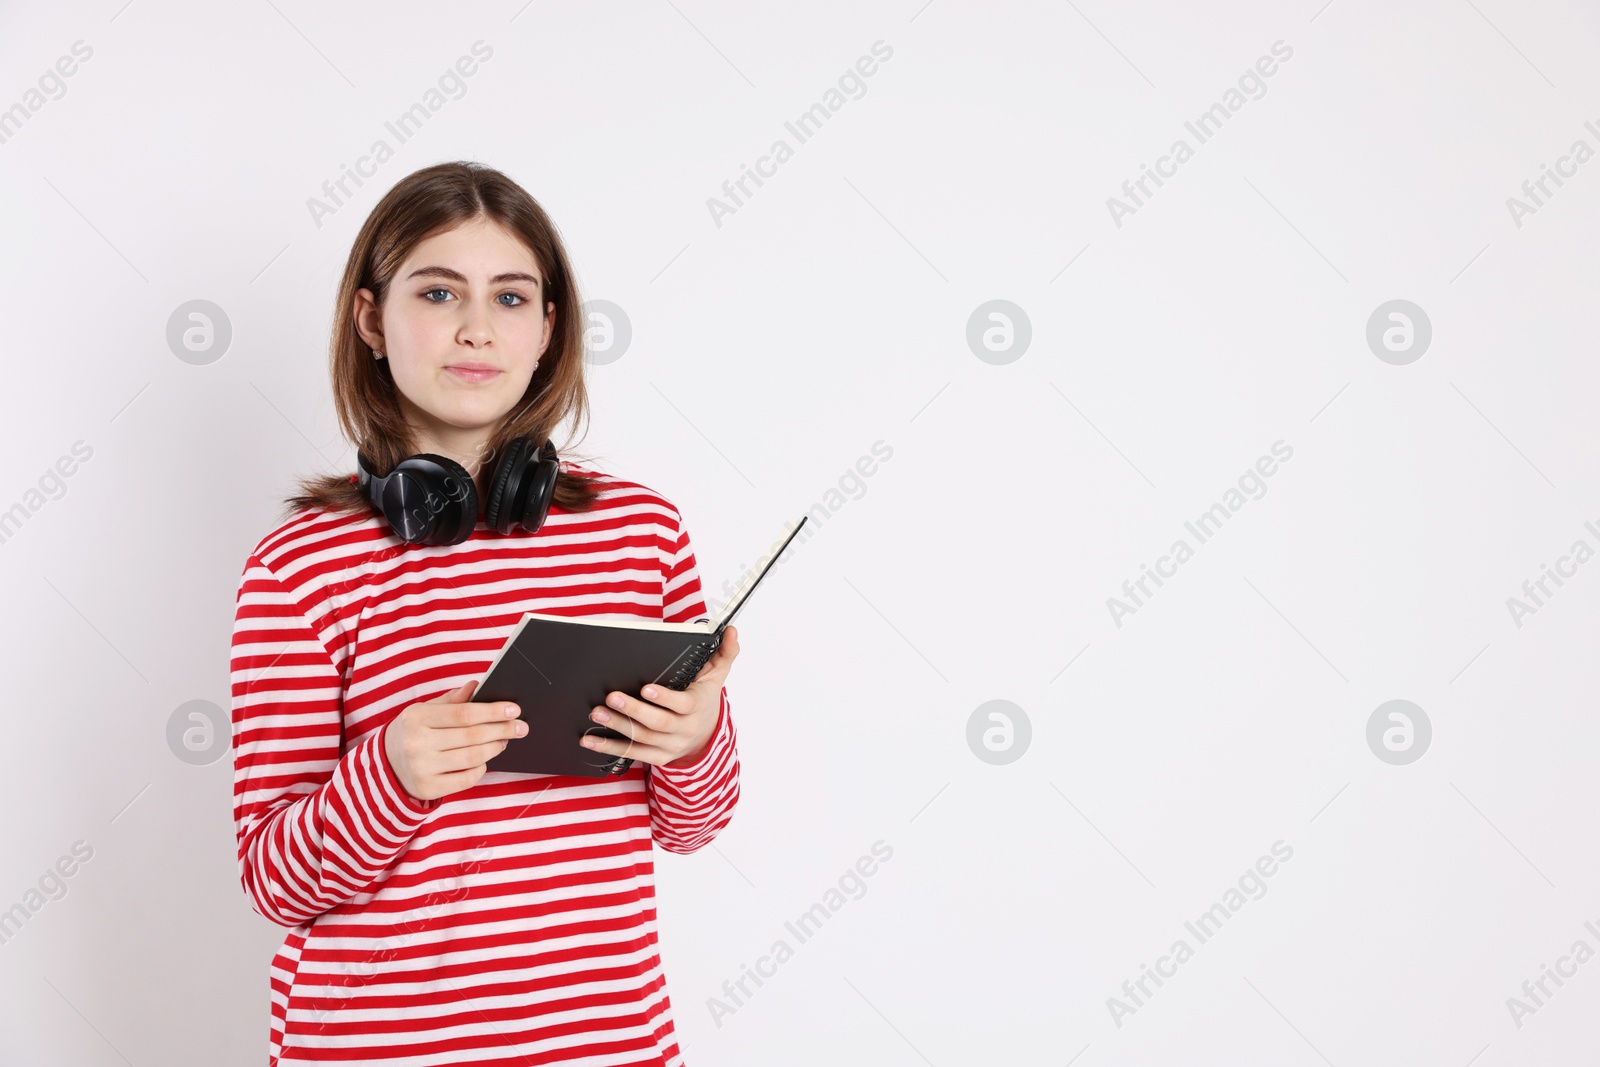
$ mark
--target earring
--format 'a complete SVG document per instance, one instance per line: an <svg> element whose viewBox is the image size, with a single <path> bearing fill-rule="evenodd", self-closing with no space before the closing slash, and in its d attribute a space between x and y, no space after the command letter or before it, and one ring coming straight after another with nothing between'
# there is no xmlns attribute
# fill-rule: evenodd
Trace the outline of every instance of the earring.
<svg viewBox="0 0 1600 1067"><path fill-rule="evenodd" d="M376 351L375 349L374 354L375 359L380 360L386 358L385 355L382 351Z"/></svg>

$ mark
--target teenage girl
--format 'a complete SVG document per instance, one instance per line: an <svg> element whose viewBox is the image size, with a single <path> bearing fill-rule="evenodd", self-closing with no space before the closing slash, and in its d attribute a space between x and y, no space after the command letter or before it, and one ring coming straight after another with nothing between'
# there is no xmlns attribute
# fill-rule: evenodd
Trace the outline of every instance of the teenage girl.
<svg viewBox="0 0 1600 1067"><path fill-rule="evenodd" d="M409 1067L581 1064L669 1066L681 1063L657 941L653 847L689 854L728 824L740 792L736 736L724 683L740 647L734 627L687 691L613 692L590 716L627 739L585 738L594 751L636 760L624 776L596 778L488 772L485 766L539 709L471 700L475 685L524 612L685 622L707 615L694 552L679 510L654 490L555 455L548 436L561 422L587 418L580 298L560 235L535 199L499 171L454 162L412 173L380 200L356 237L339 290L330 356L334 401L343 433L358 448L358 473L302 480L285 520L250 552L238 589L231 663L235 817L241 882L254 910L288 929L271 966L269 1065L317 1061ZM416 496L422 470L451 491Z"/></svg>

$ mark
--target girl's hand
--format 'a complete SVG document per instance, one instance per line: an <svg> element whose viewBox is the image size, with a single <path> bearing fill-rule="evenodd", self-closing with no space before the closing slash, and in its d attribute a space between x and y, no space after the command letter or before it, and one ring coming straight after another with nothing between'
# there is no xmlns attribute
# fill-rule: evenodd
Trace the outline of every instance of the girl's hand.
<svg viewBox="0 0 1600 1067"><path fill-rule="evenodd" d="M520 709L510 701L467 702L468 693L479 683L474 679L430 702L420 702L406 707L388 726L384 744L386 757L405 790L418 801L431 800L472 787L485 774L487 761L502 752L511 738L525 736L528 725L520 720Z"/></svg>
<svg viewBox="0 0 1600 1067"><path fill-rule="evenodd" d="M727 626L719 647L686 690L677 691L649 684L641 691L642 700L616 690L607 696L610 708L595 706L589 718L626 736L626 741L590 735L581 740L587 749L659 766L689 765L703 756L718 722L721 691L733 662L740 652L736 627Z"/></svg>

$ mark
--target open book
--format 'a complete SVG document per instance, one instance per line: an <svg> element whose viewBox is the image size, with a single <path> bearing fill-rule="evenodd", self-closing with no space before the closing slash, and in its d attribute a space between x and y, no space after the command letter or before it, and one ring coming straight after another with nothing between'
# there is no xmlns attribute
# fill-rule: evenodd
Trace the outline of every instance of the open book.
<svg viewBox="0 0 1600 1067"><path fill-rule="evenodd" d="M647 683L681 691L689 686L721 643L723 632L807 520L803 517L789 524L716 615L682 624L637 619L599 619L526 613L489 667L472 696L473 702L512 701L520 706L529 731L487 762L487 770L600 777L625 773L634 761L583 748L579 741L587 733L626 741L625 735L593 722L588 715L614 689L636 697Z"/></svg>

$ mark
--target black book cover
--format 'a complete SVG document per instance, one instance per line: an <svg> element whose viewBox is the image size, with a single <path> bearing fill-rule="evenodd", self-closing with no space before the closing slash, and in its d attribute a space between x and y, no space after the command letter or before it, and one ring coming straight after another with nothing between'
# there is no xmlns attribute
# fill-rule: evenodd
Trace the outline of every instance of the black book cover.
<svg viewBox="0 0 1600 1067"><path fill-rule="evenodd" d="M806 521L803 517L788 527L716 618L676 624L634 620L605 620L526 613L470 698L475 702L511 701L518 704L529 731L487 762L487 770L600 777L625 773L633 761L584 748L579 741L586 733L626 740L625 736L588 718L593 708L604 704L606 695L615 689L636 697L646 683L685 690L721 643L723 631Z"/></svg>

